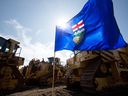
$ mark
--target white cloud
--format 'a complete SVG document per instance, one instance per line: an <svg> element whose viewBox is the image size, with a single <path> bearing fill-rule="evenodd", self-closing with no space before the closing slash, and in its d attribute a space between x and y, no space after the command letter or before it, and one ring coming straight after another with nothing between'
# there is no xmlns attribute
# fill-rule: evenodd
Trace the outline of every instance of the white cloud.
<svg viewBox="0 0 128 96"><path fill-rule="evenodd" d="M56 57L59 57L60 58L63 65L67 64L66 63L66 60L71 57L72 57L73 53L73 52L66 50L62 50L64 51L60 51L56 52Z"/></svg>
<svg viewBox="0 0 128 96"><path fill-rule="evenodd" d="M49 46L47 46L47 44L36 43L34 44L30 44L26 46L22 46L23 50L22 49L22 54L21 55L26 57L24 58L28 61L29 61L33 58L37 58L41 60L43 58L46 60L47 57L52 56L53 56L53 50L50 46L52 46L52 43L48 45L51 45Z"/></svg>
<svg viewBox="0 0 128 96"><path fill-rule="evenodd" d="M15 37L10 35L2 36L8 38L12 38L16 40L20 41L21 44L20 44L22 48L21 56L25 58L25 62L24 65L28 65L29 61L34 58L36 58L42 60L43 57L46 61L48 56L49 57L54 56L54 43L52 42L43 44L39 42L34 43L30 40L32 40L32 37L28 36L27 37L27 33L32 31L32 29L28 28L25 27L16 20L14 19L10 19L12 20L6 21L4 22L10 26L15 29L16 33L18 36L19 37ZM66 59L69 58L72 52L68 51L59 51L61 52L56 52L56 57L59 57L64 65L66 63ZM38 30L37 33L38 34L42 31Z"/></svg>
<svg viewBox="0 0 128 96"><path fill-rule="evenodd" d="M12 19L8 21L5 21L5 23L9 25L14 29L16 30L16 34L19 36L17 38L19 41L24 43L24 45L26 45L30 44L31 39L32 38L28 36L25 34L33 30L29 29L31 28L27 28L20 24L17 20L13 19Z"/></svg>
<svg viewBox="0 0 128 96"><path fill-rule="evenodd" d="M42 31L42 30L38 30L36 33L37 37Z"/></svg>

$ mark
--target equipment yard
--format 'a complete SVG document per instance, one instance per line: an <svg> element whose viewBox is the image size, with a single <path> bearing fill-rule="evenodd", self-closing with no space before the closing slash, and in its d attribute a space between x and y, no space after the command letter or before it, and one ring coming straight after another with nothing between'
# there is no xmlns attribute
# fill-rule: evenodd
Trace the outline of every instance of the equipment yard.
<svg viewBox="0 0 128 96"><path fill-rule="evenodd" d="M128 0L18 0L0 0L0 14L1 12L0 21L0 96L128 96L128 33L126 21L128 16L125 17L128 7L127 9ZM77 12L82 6L84 5L81 11ZM117 22L120 22L120 26L119 28ZM77 14L73 13L76 9ZM59 16L63 16L59 19ZM113 12L116 11L116 14Z"/></svg>
<svg viewBox="0 0 128 96"><path fill-rule="evenodd" d="M19 46L19 42L12 39L6 39L2 37L0 37L0 47L1 45L0 54L0 96L7 96L5 95L12 96L128 96L128 95L125 94L128 93L128 47L112 51L113 50L107 51L85 51L74 53L74 57L68 58L66 66L61 65L61 63L60 58L50 57L48 57L48 61L45 61L42 57L42 61L38 59L32 59L27 66L22 66L24 67L20 68L19 67L24 64L24 60L25 58L16 55L17 53L17 49L21 47ZM56 87L53 86L55 85Z"/></svg>

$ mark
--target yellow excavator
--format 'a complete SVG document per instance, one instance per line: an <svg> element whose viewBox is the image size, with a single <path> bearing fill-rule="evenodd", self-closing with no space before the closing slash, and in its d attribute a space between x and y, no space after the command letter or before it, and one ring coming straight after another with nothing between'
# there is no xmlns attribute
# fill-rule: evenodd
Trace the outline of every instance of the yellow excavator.
<svg viewBox="0 0 128 96"><path fill-rule="evenodd" d="M68 59L67 62L67 73L66 71L67 87L70 88L78 88L78 85L83 91L88 92L94 93L98 92L102 92L106 90L111 90L120 86L120 87L123 86L123 88L128 85L128 47L124 48L121 48L116 50L102 51L88 51L76 52L76 55L75 53L74 57Z"/></svg>
<svg viewBox="0 0 128 96"><path fill-rule="evenodd" d="M54 58L53 57L50 57L49 56L48 61L44 61L44 58L41 62L39 59L35 59L35 58L30 61L28 66L26 66L22 69L25 71L22 71L26 80L26 84L29 85L34 86L32 85L39 86L48 86L52 84L53 72L53 62ZM60 64L59 58L55 58L56 65L55 70L55 83L60 83L64 80L62 80L64 73L63 68Z"/></svg>
<svg viewBox="0 0 128 96"><path fill-rule="evenodd" d="M19 66L23 65L24 61L24 58L20 57L20 53L21 52L17 53L17 49L20 49L19 42L12 39L6 39L2 37L0 37L0 91L7 90L5 91L13 90L17 88L18 88L24 84L23 77L19 70Z"/></svg>

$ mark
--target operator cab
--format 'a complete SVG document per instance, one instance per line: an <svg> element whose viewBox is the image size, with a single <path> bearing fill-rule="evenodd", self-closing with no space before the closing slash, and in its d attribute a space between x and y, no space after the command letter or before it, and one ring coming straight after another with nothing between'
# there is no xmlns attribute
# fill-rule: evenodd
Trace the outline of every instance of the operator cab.
<svg viewBox="0 0 128 96"><path fill-rule="evenodd" d="M20 48L18 44L20 43L12 39L5 40L7 39L0 37L0 52L2 52L4 54L11 54L15 55L17 51L18 48Z"/></svg>

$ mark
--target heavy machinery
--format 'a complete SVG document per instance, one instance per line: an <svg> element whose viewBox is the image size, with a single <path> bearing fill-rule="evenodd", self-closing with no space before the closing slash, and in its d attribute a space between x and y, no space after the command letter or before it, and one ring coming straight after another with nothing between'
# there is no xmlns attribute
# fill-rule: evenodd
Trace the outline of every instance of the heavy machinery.
<svg viewBox="0 0 128 96"><path fill-rule="evenodd" d="M6 39L2 37L0 37L0 90L13 90L21 86L22 84L23 86L23 77L19 70L19 66L22 65L23 65L24 61L24 58L20 57L20 56L20 52L19 54L17 53L17 49L20 48L19 45L20 43L12 39ZM17 56L15 55L19 55L19 56Z"/></svg>
<svg viewBox="0 0 128 96"><path fill-rule="evenodd" d="M44 61L44 58L41 62L39 59L35 59L35 58L30 61L28 66L26 66L25 70L27 70L23 72L23 73L25 77L27 86L28 85L32 85L30 86L34 85L38 85L41 86L39 85L47 86L52 84L53 72L53 63L54 59L53 57L49 57L48 59L48 63L47 61ZM59 58L55 58L55 65L56 63L55 68L55 83L60 83L64 80L62 80L64 74L63 67L64 66L60 65L60 60Z"/></svg>
<svg viewBox="0 0 128 96"><path fill-rule="evenodd" d="M77 54L73 55L75 56L67 60L67 70L66 75L67 83L67 87L71 88L72 87L79 88L76 86L79 86L84 91L93 93L94 92L101 92L105 90L110 90L108 89L114 88L118 86L124 86L128 84L128 47L124 48L118 49L117 50L103 51L87 51L77 52Z"/></svg>

